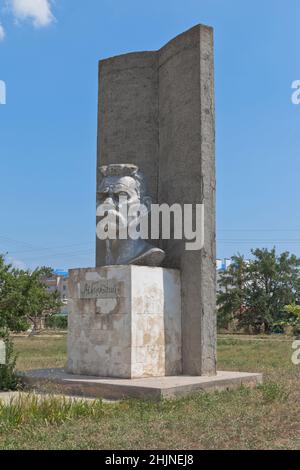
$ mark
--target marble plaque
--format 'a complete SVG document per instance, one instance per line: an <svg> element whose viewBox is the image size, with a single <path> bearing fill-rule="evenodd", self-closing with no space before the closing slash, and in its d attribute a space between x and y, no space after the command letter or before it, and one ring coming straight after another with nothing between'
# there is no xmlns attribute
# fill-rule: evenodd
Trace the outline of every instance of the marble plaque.
<svg viewBox="0 0 300 470"><path fill-rule="evenodd" d="M105 281L104 279L100 281L85 281L80 283L80 299L110 299L117 298L118 294L118 285L116 281L110 280Z"/></svg>

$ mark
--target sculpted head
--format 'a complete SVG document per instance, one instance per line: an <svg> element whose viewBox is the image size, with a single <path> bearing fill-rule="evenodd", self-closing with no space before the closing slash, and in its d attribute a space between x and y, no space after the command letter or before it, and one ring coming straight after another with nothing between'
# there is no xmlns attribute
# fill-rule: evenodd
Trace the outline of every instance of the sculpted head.
<svg viewBox="0 0 300 470"><path fill-rule="evenodd" d="M146 240L148 240L148 214L151 210L151 198L147 195L145 179L138 167L132 164L111 164L111 165L99 167L101 176L99 185L97 189L97 215L100 219L97 225L97 238L106 243L102 247L105 257L105 261L107 265L120 265L135 264L147 266L159 266L162 262L165 256L164 251L154 246ZM135 229L143 227L144 231L145 237L141 237L140 231Z"/></svg>
<svg viewBox="0 0 300 470"><path fill-rule="evenodd" d="M126 202L129 211L135 207L138 207L142 204L149 210L151 204L151 200L146 194L146 186L144 177L137 166L130 164L112 164L110 165L100 167L100 172L102 176L97 193L97 205L101 205L107 207L107 213L115 216L116 219L123 227L129 225L136 216L128 217L126 221L122 214L122 203ZM133 209L130 213L134 214Z"/></svg>

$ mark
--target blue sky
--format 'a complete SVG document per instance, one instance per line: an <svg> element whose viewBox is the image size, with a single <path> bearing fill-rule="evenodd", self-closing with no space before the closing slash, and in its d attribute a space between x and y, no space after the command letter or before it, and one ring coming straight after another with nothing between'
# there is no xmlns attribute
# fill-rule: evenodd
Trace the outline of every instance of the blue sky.
<svg viewBox="0 0 300 470"><path fill-rule="evenodd" d="M8 252L18 265L47 265L64 268L94 265L96 138L97 112L97 68L99 59L132 51L158 49L174 36L198 23L209 24L215 28L215 51L217 138L217 219L218 257L229 257L238 250L248 256L251 247L276 245L279 251L290 250L300 256L300 212L299 207L300 185L300 107L291 103L291 83L300 78L299 40L300 0L253 0L249 2L238 0L123 0L54 0L0 0L0 78L7 84L7 105L0 105L0 150L1 166L0 195L0 252Z"/></svg>

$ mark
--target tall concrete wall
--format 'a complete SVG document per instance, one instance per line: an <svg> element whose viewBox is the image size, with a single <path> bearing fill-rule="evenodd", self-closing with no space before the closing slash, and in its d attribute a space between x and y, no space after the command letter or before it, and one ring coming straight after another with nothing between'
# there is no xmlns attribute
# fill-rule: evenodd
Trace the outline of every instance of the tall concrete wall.
<svg viewBox="0 0 300 470"><path fill-rule="evenodd" d="M156 52L147 52L145 53L132 53L101 61L99 67L99 122L98 155L101 165L116 163L133 163L141 166L147 177L150 194L155 198L157 197L158 163L159 142L158 133L158 77L157 70L158 58Z"/></svg>
<svg viewBox="0 0 300 470"><path fill-rule="evenodd" d="M154 202L163 203L197 204L204 203L205 211L205 247L200 251L185 251L185 241L162 241L161 245L167 252L164 267L180 268L182 277L182 334L183 374L204 375L215 374L216 368L215 264L215 203L214 114L213 30L207 26L198 25L172 40L159 51L124 55L100 62L99 123L98 166L110 163L135 163L144 171ZM97 244L97 266L103 265L103 249L98 239Z"/></svg>
<svg viewBox="0 0 300 470"><path fill-rule="evenodd" d="M159 202L189 204L204 203L205 217L205 247L200 251L185 251L185 241L164 241L164 247L168 254L166 265L170 267L180 267L182 272L183 332L183 369L185 373L196 375L207 374L215 372L215 206L214 111L213 29L203 26L197 26L177 37L161 49L159 56L159 191L158 198Z"/></svg>
<svg viewBox="0 0 300 470"><path fill-rule="evenodd" d="M158 115L158 77L157 70L158 58L156 52L147 52L143 53L132 53L100 61L99 66L98 134L97 183L100 179L99 166L117 163L132 163L138 165L147 177L148 190L153 199L153 203L157 201L159 140ZM105 265L105 242L96 239L96 267Z"/></svg>

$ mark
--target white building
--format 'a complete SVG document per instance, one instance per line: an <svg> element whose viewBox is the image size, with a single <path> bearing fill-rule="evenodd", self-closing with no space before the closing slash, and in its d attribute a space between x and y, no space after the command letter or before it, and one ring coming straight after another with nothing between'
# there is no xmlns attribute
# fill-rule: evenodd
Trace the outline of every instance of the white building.
<svg viewBox="0 0 300 470"><path fill-rule="evenodd" d="M61 314L68 314L69 312L68 300L69 296L68 285L68 272L58 269L54 271L53 277L46 279L45 283L47 287L50 292L59 292L63 305L61 309Z"/></svg>
<svg viewBox="0 0 300 470"><path fill-rule="evenodd" d="M223 271L227 269L230 265L232 262L232 260L230 259L226 259L227 258L223 259L217 259L216 262L216 267L217 271Z"/></svg>

